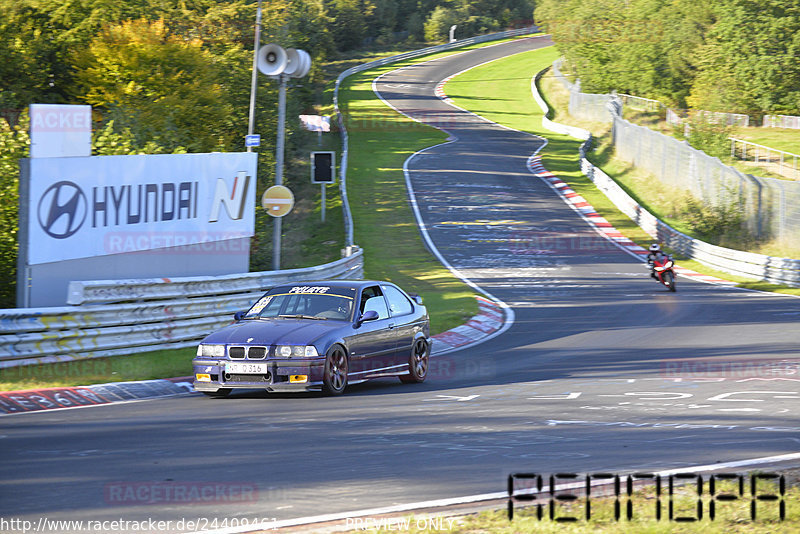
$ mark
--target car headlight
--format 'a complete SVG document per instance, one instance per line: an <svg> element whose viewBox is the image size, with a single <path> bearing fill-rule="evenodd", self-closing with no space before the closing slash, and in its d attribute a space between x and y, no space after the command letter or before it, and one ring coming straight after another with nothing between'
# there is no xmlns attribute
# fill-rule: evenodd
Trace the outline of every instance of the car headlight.
<svg viewBox="0 0 800 534"><path fill-rule="evenodd" d="M199 357L204 357L225 358L225 345L213 344L200 344L198 346L196 355Z"/></svg>
<svg viewBox="0 0 800 534"><path fill-rule="evenodd" d="M276 355L283 357L318 357L319 355L315 346L311 345L303 346L281 345L276 348Z"/></svg>

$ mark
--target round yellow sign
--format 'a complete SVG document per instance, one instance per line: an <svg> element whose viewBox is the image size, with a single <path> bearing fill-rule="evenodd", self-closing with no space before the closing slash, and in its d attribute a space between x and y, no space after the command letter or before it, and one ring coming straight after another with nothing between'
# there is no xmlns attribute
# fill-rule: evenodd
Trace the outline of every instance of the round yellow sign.
<svg viewBox="0 0 800 534"><path fill-rule="evenodd" d="M287 187L280 185L275 185L266 190L262 198L262 205L269 215L276 217L282 217L289 213L293 207L294 203L294 197L292 192Z"/></svg>

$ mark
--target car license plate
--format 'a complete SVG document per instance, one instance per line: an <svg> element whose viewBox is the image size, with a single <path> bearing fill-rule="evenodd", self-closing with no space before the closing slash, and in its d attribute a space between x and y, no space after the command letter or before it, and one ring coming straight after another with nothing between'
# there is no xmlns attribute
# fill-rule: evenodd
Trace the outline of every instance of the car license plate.
<svg viewBox="0 0 800 534"><path fill-rule="evenodd" d="M267 374L269 371L267 363L255 363L233 362L225 362L225 372L231 374Z"/></svg>

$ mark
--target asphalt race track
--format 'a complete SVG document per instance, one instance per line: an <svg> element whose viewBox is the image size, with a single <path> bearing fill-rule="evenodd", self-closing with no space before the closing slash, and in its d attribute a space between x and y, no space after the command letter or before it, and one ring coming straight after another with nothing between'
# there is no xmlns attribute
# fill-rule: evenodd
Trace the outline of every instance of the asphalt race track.
<svg viewBox="0 0 800 534"><path fill-rule="evenodd" d="M673 295L650 279L642 264L601 238L525 166L542 142L535 137L501 128L457 110L433 96L437 82L472 65L549 44L546 38L529 38L393 71L375 82L379 95L407 115L444 127L454 140L422 152L408 161L409 178L427 230L446 261L514 310L515 322L505 333L481 345L433 359L427 383L404 386L394 379L353 386L339 398L246 393L219 400L192 395L125 404L0 417L0 513L1 517L99 520L202 519L265 518L286 519L505 490L506 476L513 472L564 473L654 471L785 454L800 451L800 299L739 290L680 279Z"/></svg>

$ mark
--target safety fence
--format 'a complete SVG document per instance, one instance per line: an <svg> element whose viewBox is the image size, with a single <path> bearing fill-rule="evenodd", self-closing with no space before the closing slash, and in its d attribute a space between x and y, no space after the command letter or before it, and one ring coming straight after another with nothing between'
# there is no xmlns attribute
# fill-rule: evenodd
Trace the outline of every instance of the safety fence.
<svg viewBox="0 0 800 534"><path fill-rule="evenodd" d="M337 77L334 93L334 106L342 139L342 153L340 167L340 187L344 213L346 240L348 246L353 244L353 223L352 216L347 195L346 184L349 147L349 138L344 117L339 106L339 100L338 95L341 84L348 77L354 74L378 67L434 53L446 51L475 44L525 35L538 31L536 25L497 33L482 35L407 52L358 65L344 71Z"/></svg>
<svg viewBox="0 0 800 534"><path fill-rule="evenodd" d="M618 93L617 95L625 107L638 110L650 112L659 112L665 108L664 104L658 100L650 99L622 93Z"/></svg>
<svg viewBox="0 0 800 534"><path fill-rule="evenodd" d="M591 163L586 157L586 153L591 143L591 134L586 130L553 122L547 118L548 107L538 92L537 85L539 79L547 69L537 73L532 82L532 95L546 116L542 120L543 127L562 134L567 134L585 141L579 148L581 170L612 202L619 209L634 221L646 232L655 239L666 244L671 248L690 258L717 269L736 274L785 285L800 287L800 260L770 257L764 255L727 249L692 238L674 229L660 220L640 205L611 178L603 171Z"/></svg>
<svg viewBox="0 0 800 534"><path fill-rule="evenodd" d="M770 239L789 247L800 247L800 182L761 177L745 174L713 157L691 147L688 143L632 123L623 118L622 101L614 94L601 95L580 93L579 83L571 84L559 69L560 62L556 61L553 66L554 75L570 90L569 114L592 121L607 116L604 122L613 124L613 140L617 157L653 175L660 181L678 191L688 191L708 205L725 207L736 206L749 232L755 237Z"/></svg>
<svg viewBox="0 0 800 534"><path fill-rule="evenodd" d="M781 175L787 178L795 180L800 180L800 175L798 172L798 160L800 156L796 154L775 149L747 141L735 138L730 138L731 144L731 157L742 161L751 162L767 170Z"/></svg>
<svg viewBox="0 0 800 534"><path fill-rule="evenodd" d="M270 287L296 281L334 279L357 279L363 277L363 252L357 249L352 255L331 263L307 268L209 277L71 282L69 287L68 302L71 306L44 308L10 309L0 310L0 368L40 363L48 363L194 346L205 335L231 322L233 312L247 309Z"/></svg>
<svg viewBox="0 0 800 534"><path fill-rule="evenodd" d="M763 127L783 128L792 129L800 129L800 116L772 115L764 115L763 120Z"/></svg>

